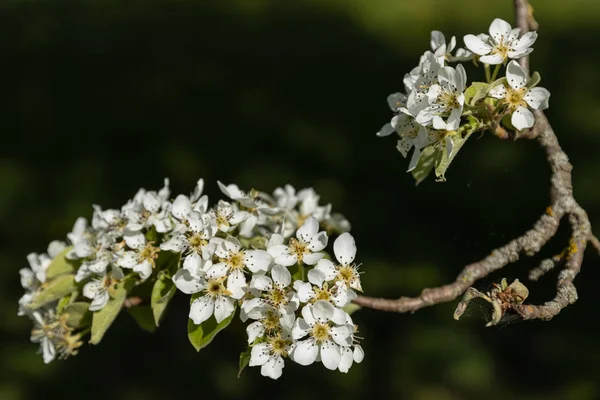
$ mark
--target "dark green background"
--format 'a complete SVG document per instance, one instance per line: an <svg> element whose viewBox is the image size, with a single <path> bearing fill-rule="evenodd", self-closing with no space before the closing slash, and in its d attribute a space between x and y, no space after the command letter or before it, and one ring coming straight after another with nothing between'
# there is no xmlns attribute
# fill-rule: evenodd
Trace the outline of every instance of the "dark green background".
<svg viewBox="0 0 600 400"><path fill-rule="evenodd" d="M320 364L307 368L288 363L280 380L273 382L252 368L236 379L238 355L245 347L244 327L236 322L198 355L186 341L187 298L177 295L160 329L153 335L140 331L130 317L124 314L99 346L85 346L78 357L46 366L29 340L30 321L16 316L20 288L18 270L26 265L26 253L44 250L50 239L63 238L78 215L91 216L91 203L117 208L140 187L159 189L165 176L171 177L173 193L189 193L198 177L205 177L210 198L219 198L216 179L268 191L289 182L297 187L312 186L352 222L363 270L363 286L367 294L386 296L415 295L424 287L449 282L465 266L527 229L548 205L548 169L537 143L501 141L493 137L472 138L449 170L447 184L430 180L415 188L392 138L377 139L375 133L391 116L385 101L387 94L402 89L402 78L428 46L430 29L458 35L485 32L494 16L512 21L511 0L240 1L231 2L151 1L4 1L0 7L0 321L0 399L135 399L274 397L294 398L521 399L592 399L600 397L600 342L598 338L598 256L589 249L578 281L580 299L551 322L511 322L484 329L486 308L470 311L460 323L451 319L455 303L433 307L408 316L364 310L354 316L364 338L365 360L347 375L326 371ZM597 1L538 1L533 3L542 29L530 62L552 94L548 115L574 166L575 194L595 224L600 227L600 190L598 186L600 133L597 65L600 5ZM559 252L568 241L568 230L562 230L538 258L525 259L478 284L482 290L503 277L526 279L527 271L543 258ZM530 286L532 303L552 298L556 272Z"/></svg>

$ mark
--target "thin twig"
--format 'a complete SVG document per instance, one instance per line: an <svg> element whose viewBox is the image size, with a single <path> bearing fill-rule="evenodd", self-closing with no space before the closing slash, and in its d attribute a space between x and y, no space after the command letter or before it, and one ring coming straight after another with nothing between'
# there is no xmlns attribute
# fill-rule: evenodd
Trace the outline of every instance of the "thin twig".
<svg viewBox="0 0 600 400"><path fill-rule="evenodd" d="M571 165L567 156L559 145L558 140L548 120L542 111L535 111L536 122L534 127L525 137L537 140L546 153L546 158L551 169L550 192L552 204L534 225L533 229L503 246L492 251L490 255L479 261L465 267L454 282L440 287L424 289L418 297L401 297L397 299L389 299L360 296L353 301L361 306L385 311L400 312L412 312L425 307L454 300L465 292L478 280L510 263L517 261L522 253L530 256L537 253L556 232L563 216L568 215L572 233L571 242L568 253L565 257L564 269L559 274L556 297L542 305L524 304L512 307L523 319L550 319L555 316L564 308L577 300L577 292L573 281L580 271L586 246L589 241L600 253L600 240L592 235L589 219L584 209L578 204L573 196ZM514 0L517 24L524 34L537 25L531 15L531 8L526 0ZM528 56L519 60L524 69L528 68Z"/></svg>

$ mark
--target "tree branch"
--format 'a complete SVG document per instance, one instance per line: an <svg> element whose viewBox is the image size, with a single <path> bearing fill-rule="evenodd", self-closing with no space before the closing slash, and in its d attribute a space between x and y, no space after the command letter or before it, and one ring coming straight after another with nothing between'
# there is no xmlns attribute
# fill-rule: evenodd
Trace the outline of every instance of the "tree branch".
<svg viewBox="0 0 600 400"><path fill-rule="evenodd" d="M536 122L534 128L525 137L537 140L546 153L546 159L551 169L550 190L551 205L529 231L503 246L492 251L490 255L479 261L466 266L454 282L440 287L424 289L418 297L401 297L397 299L389 299L360 296L354 300L355 304L375 309L394 312L412 312L431 305L452 301L459 297L476 282L490 273L518 260L522 254L529 256L535 255L555 234L563 216L568 216L572 234L569 247L564 256L564 267L559 275L557 283L557 292L554 299L542 305L519 304L506 306L525 319L550 319L556 315L564 308L577 300L577 292L573 281L580 271L584 253L589 240L600 253L600 241L592 234L591 227L586 211L576 202L573 193L571 172L572 167L544 113L540 111L535 111ZM514 0L517 24L523 34L537 26L531 14L531 8L526 0ZM528 66L527 56L518 60L526 70ZM533 275L536 279L542 276L544 271L535 271Z"/></svg>

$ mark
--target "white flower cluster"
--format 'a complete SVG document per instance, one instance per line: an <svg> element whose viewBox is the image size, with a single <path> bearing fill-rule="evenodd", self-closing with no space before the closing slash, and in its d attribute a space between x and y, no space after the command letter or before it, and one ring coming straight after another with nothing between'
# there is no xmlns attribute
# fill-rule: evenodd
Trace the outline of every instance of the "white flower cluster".
<svg viewBox="0 0 600 400"><path fill-rule="evenodd" d="M393 93L388 98L388 104L395 114L390 123L384 125L376 136L387 136L395 132L400 136L396 147L405 158L414 146L414 150L408 170L413 170L417 165L423 149L429 146L444 148L448 159L452 158L457 135L466 135L466 129L460 130L465 124L467 117L471 117L479 129L495 129L500 122L506 124L502 117L510 116L511 129L521 130L531 128L534 123L534 117L530 109L541 110L548 107L549 91L535 86L537 82L529 80L527 72L514 60L526 56L533 50L530 46L535 42L537 35L534 31L521 36L519 28L512 29L506 21L495 19L489 29L489 34L467 35L463 39L468 50L458 49L452 54L456 44L454 36L447 45L444 36L439 30L431 33L431 51L426 51L415 68L404 76L405 93ZM469 60L478 61L484 65L488 82L480 96L477 104L467 104L466 97L473 99L473 93L468 93L471 87L476 91L477 87L469 85L465 69L461 63L453 67L446 63ZM506 77L501 80L495 80L501 66L507 64ZM490 65L497 65L494 74L490 74Z"/></svg>
<svg viewBox="0 0 600 400"><path fill-rule="evenodd" d="M347 372L353 363L362 361L363 353L356 335L357 328L343 308L362 290L358 266L354 263L356 248L353 237L348 233L349 223L343 216L331 213L331 205L319 206L319 196L310 188L297 191L289 184L270 195L254 190L246 193L233 184L218 186L228 198L209 208L207 195L203 195L203 180L199 180L193 193L170 200L169 180L165 180L164 188L156 192L142 189L120 209L103 210L95 205L90 226L83 217L78 219L66 242L52 242L45 255L29 254L30 268L21 269L21 282L27 293L21 298L19 314L30 316L36 326L31 340L40 343L45 362L53 361L57 353L65 357L75 353L81 338L89 329L74 333L67 323L68 315L61 315L65 301L85 301L86 313L102 312L113 296L115 285L130 279L137 285L155 281L165 274L181 292L192 295L189 317L196 326L213 320L219 325L232 316L239 307L241 320L248 323L249 366L261 366L261 374L276 379L281 375L286 358L305 366L319 360L328 368ZM77 266L71 276L83 297L76 291L38 307L34 302L47 292L46 274L49 265L62 254L65 260ZM175 255L181 263L170 272L161 260L164 254ZM334 259L327 254L328 234L339 233L333 245Z"/></svg>

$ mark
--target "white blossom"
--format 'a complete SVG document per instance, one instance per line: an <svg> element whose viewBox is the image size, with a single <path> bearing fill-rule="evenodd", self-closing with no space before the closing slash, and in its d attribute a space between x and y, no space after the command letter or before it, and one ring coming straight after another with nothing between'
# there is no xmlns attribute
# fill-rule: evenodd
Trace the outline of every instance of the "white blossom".
<svg viewBox="0 0 600 400"><path fill-rule="evenodd" d="M276 234L272 235L267 250L273 256L275 264L286 266L290 266L299 263L304 263L308 265L314 265L322 258L324 254L320 252L326 247L328 238L324 231L319 231L319 223L315 217L309 217L296 232L296 238L291 238L287 245L283 244L283 236Z"/></svg>
<svg viewBox="0 0 600 400"><path fill-rule="evenodd" d="M539 87L528 88L528 77L526 72L516 61L512 61L507 65L506 78L507 84L496 86L490 90L489 95L500 100L501 103L505 104L512 115L511 122L516 129L520 130L530 128L534 125L535 119L533 113L528 109L542 110L548 108L548 104L550 93L547 89Z"/></svg>
<svg viewBox="0 0 600 400"><path fill-rule="evenodd" d="M431 32L431 36L430 43L431 49L436 57L443 57L447 60L452 62L455 61L466 61L472 58L472 53L462 48L456 49L456 55L452 55L452 51L456 48L456 37L452 36L449 43L447 43L444 34L439 31L435 30Z"/></svg>
<svg viewBox="0 0 600 400"><path fill-rule="evenodd" d="M235 303L231 292L226 288L224 284L227 277L227 269L222 266L212 265L206 272L206 280L203 284L201 290L206 294L195 299L192 303L190 309L189 318L197 325L207 320L214 314L217 323L221 322L232 314L235 309Z"/></svg>
<svg viewBox="0 0 600 400"><path fill-rule="evenodd" d="M521 30L517 28L512 29L511 25L507 22L501 19L496 18L491 24L489 30L489 36L485 34L481 34L476 36L471 34L465 36L464 41L467 48L474 53L480 55L480 61L487 64L495 65L503 63L507 58L514 59L518 59L531 53L533 50L530 46L534 43L537 38L537 32L528 32L519 38Z"/></svg>
<svg viewBox="0 0 600 400"><path fill-rule="evenodd" d="M320 360L327 369L333 370L337 369L340 363L342 354L342 348L350 346L354 327L346 323L346 313L325 301L318 301L313 304L306 305L302 310L302 318L297 318L292 331L293 340L297 340L290 355L293 360L301 365L311 365L320 355Z"/></svg>

